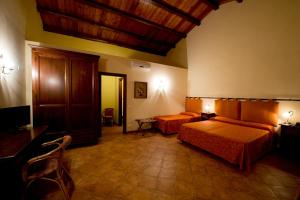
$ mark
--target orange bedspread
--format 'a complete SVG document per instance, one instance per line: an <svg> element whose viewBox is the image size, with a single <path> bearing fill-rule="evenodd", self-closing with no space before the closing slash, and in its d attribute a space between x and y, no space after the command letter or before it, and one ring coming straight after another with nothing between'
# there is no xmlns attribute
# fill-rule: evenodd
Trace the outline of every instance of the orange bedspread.
<svg viewBox="0 0 300 200"><path fill-rule="evenodd" d="M217 118L214 120L210 120L198 122L183 124L179 132L178 139L184 141L201 148L218 156L234 164L238 164L242 170L244 168L250 169L252 163L272 148L274 134L268 125L263 124L242 122L238 125L238 120L233 121L224 119Z"/></svg>
<svg viewBox="0 0 300 200"><path fill-rule="evenodd" d="M156 125L156 127L160 129L163 132L161 133L168 134L176 133L179 131L182 124L185 123L199 121L200 119L200 115L198 114L191 115L183 114L178 114L176 115L170 115L158 116L154 117L158 122Z"/></svg>

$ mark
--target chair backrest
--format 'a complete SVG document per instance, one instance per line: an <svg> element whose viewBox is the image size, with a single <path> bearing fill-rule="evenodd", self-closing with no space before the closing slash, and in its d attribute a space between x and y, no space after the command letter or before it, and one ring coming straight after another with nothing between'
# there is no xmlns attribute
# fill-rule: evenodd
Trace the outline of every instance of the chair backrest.
<svg viewBox="0 0 300 200"><path fill-rule="evenodd" d="M55 151L59 150L63 150L64 151L67 147L67 146L71 144L72 140L72 137L70 135L66 135L64 136L59 138L48 142L43 143L41 146L44 147L56 145L56 148L52 151L57 150Z"/></svg>
<svg viewBox="0 0 300 200"><path fill-rule="evenodd" d="M46 162L50 160L54 159L58 161L59 165L58 167L61 168L62 162L62 158L65 150L70 143L71 145L72 138L70 135L66 135L62 137L55 140L44 143L40 146L45 147L51 146L55 147L55 148L41 155L34 157L27 161L27 163L23 166L22 171L22 177L24 182L26 182L28 175L28 174L32 167L34 169L39 166L43 166L43 162Z"/></svg>
<svg viewBox="0 0 300 200"><path fill-rule="evenodd" d="M113 116L114 109L112 108L105 108L104 111L104 116Z"/></svg>
<svg viewBox="0 0 300 200"><path fill-rule="evenodd" d="M72 141L72 137L70 135L67 135L63 136L63 137L61 145L60 143L61 148L65 150L66 149L68 145L70 145Z"/></svg>
<svg viewBox="0 0 300 200"><path fill-rule="evenodd" d="M61 138L61 142L57 148L56 147L57 152L58 150L60 154L59 159L59 161L62 162L62 160L61 160L63 156L63 154L68 145L70 145L72 140L71 136L70 135L66 135Z"/></svg>

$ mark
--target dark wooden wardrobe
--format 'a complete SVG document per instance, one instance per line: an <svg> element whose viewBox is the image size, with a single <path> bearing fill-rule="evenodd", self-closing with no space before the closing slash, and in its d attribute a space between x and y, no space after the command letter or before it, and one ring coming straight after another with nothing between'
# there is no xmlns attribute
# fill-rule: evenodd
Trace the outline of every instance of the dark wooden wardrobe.
<svg viewBox="0 0 300 200"><path fill-rule="evenodd" d="M47 48L34 47L32 51L33 73L32 71L33 93L33 120L34 126L44 125L48 125L51 132L62 131L68 131L71 135L73 139L72 144L75 145L93 143L97 143L97 139L100 129L98 124L99 106L99 97L98 64L99 56L90 55Z"/></svg>

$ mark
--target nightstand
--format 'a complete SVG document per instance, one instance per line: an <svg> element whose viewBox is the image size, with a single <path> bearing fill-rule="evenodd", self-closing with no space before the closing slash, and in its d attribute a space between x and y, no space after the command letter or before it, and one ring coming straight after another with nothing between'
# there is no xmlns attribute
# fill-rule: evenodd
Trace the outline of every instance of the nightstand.
<svg viewBox="0 0 300 200"><path fill-rule="evenodd" d="M281 152L288 157L293 157L299 159L300 157L300 126L282 124L281 127L280 146Z"/></svg>
<svg viewBox="0 0 300 200"><path fill-rule="evenodd" d="M204 121L202 120L207 120L211 118L216 116L216 114L214 113L201 113L201 120Z"/></svg>

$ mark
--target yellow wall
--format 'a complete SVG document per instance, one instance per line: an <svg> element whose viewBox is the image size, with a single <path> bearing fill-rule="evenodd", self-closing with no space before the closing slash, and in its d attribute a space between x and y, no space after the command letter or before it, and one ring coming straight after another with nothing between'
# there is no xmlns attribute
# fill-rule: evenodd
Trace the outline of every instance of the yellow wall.
<svg viewBox="0 0 300 200"><path fill-rule="evenodd" d="M142 60L160 63L165 64L172 65L184 68L188 67L187 66L186 49L186 41L184 40L177 44L178 48L174 49L170 52L170 56L159 56L130 49L104 43L86 40L64 35L47 32L43 31L41 19L39 14L36 9L35 0L26 0L27 21L26 32L26 39L32 41L39 42L45 45L63 48L76 51L84 51L93 52L97 54L104 54L117 56L126 58Z"/></svg>
<svg viewBox="0 0 300 200"><path fill-rule="evenodd" d="M187 40L188 68L188 94L192 96L250 97L257 98L300 98L300 61L299 57L300 53L300 1L296 0L289 0L285 1L279 0L244 0L243 3L232 2L222 5L220 9L211 13L202 21L202 25L193 29L188 35ZM291 109L296 111L294 115L294 120L300 121L300 107L299 103L295 103L281 102L281 112Z"/></svg>
<svg viewBox="0 0 300 200"><path fill-rule="evenodd" d="M0 1L0 54L3 54L3 61L5 66L15 68L12 74L8 75L4 77L0 77L0 107L24 105L26 104L25 95L25 54L24 50L25 42L25 14L22 9L21 0L10 0L8 1Z"/></svg>
<svg viewBox="0 0 300 200"><path fill-rule="evenodd" d="M174 66L179 66L185 68L187 68L187 52L186 39L183 39L176 44L176 48L170 50L167 55L168 63L166 63L166 64Z"/></svg>
<svg viewBox="0 0 300 200"><path fill-rule="evenodd" d="M119 84L119 79L118 77L110 76L102 76L101 81L101 87L102 91L101 98L101 104L102 110L103 112L105 108L113 108L114 110L114 122L117 123L118 123L118 104L119 100L118 97L119 87L118 82Z"/></svg>

